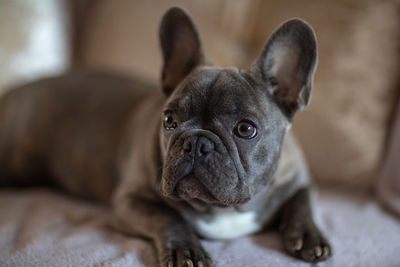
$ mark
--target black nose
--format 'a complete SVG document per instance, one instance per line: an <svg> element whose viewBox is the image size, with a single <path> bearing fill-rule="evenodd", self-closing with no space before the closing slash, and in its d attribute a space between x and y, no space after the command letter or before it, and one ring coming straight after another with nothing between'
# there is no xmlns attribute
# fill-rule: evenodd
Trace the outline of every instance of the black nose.
<svg viewBox="0 0 400 267"><path fill-rule="evenodd" d="M186 138L184 142L183 147L184 152L191 155L192 156L201 157L206 155L214 151L215 146L213 142L209 139L203 136L191 136Z"/></svg>

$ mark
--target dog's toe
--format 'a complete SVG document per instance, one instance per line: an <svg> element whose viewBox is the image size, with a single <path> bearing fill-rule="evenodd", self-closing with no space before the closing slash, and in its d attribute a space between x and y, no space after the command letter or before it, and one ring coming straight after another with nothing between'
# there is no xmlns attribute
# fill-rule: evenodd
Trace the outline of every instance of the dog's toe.
<svg viewBox="0 0 400 267"><path fill-rule="evenodd" d="M167 262L162 266L173 267L211 267L211 260L208 255L203 249L197 248L192 249L184 247L176 247L178 248L171 249L168 254L167 258L165 262Z"/></svg>

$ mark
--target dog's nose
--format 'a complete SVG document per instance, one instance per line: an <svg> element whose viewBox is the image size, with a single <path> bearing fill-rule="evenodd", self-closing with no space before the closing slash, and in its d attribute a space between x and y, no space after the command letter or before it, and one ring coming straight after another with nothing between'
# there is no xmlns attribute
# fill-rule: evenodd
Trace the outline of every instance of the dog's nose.
<svg viewBox="0 0 400 267"><path fill-rule="evenodd" d="M206 155L214 151L215 146L213 142L209 139L203 136L197 137L199 136L192 136L187 138L186 138L184 142L183 147L184 152L193 156L201 157Z"/></svg>

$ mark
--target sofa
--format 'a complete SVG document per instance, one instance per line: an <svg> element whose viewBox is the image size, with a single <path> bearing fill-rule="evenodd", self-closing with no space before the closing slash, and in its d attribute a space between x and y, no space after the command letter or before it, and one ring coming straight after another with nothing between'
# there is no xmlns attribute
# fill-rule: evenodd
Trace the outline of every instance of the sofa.
<svg viewBox="0 0 400 267"><path fill-rule="evenodd" d="M172 5L181 5L190 12L199 28L207 57L216 65L246 67L250 65L270 33L281 23L292 17L302 17L314 27L318 38L319 60L310 107L296 116L293 130L303 147L315 184L315 193L312 198L313 212L316 222L332 245L332 257L316 266L400 266L400 166L398 162L400 155L400 31L400 3L395 0L318 1L314 0L288 1L233 0L175 1L116 0L40 0L4 0L0 5L0 94L13 86L43 77L56 75L77 68L94 69L138 76L157 83L160 79L161 59L157 37L159 21L163 13ZM125 235L114 228L114 218L108 207L83 200L49 188L1 188L0 196L0 266L157 266L157 257L150 241L137 237ZM201 240L215 262L213 266L314 266L290 256L284 251L279 234L273 228L264 232L230 241Z"/></svg>

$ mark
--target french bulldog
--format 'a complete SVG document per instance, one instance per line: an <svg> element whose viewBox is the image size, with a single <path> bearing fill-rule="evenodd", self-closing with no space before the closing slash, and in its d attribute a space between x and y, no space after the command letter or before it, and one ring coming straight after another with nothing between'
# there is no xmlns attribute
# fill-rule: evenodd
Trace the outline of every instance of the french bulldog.
<svg viewBox="0 0 400 267"><path fill-rule="evenodd" d="M30 185L50 183L77 195L109 203L115 214L120 230L131 235L142 236L153 241L161 266L212 266L212 261L200 242L200 237L214 239L230 239L261 231L273 222L277 222L282 233L284 247L291 255L310 262L325 260L331 253L330 246L314 223L310 206L310 177L301 151L289 130L296 112L305 108L309 103L313 77L317 60L316 38L312 28L299 18L285 23L274 32L253 65L248 70L214 67L205 58L197 29L188 14L180 8L174 6L164 15L160 27L160 37L164 63L162 70L162 91L144 82L111 74L78 71L32 83L10 91L0 99L0 185Z"/></svg>

